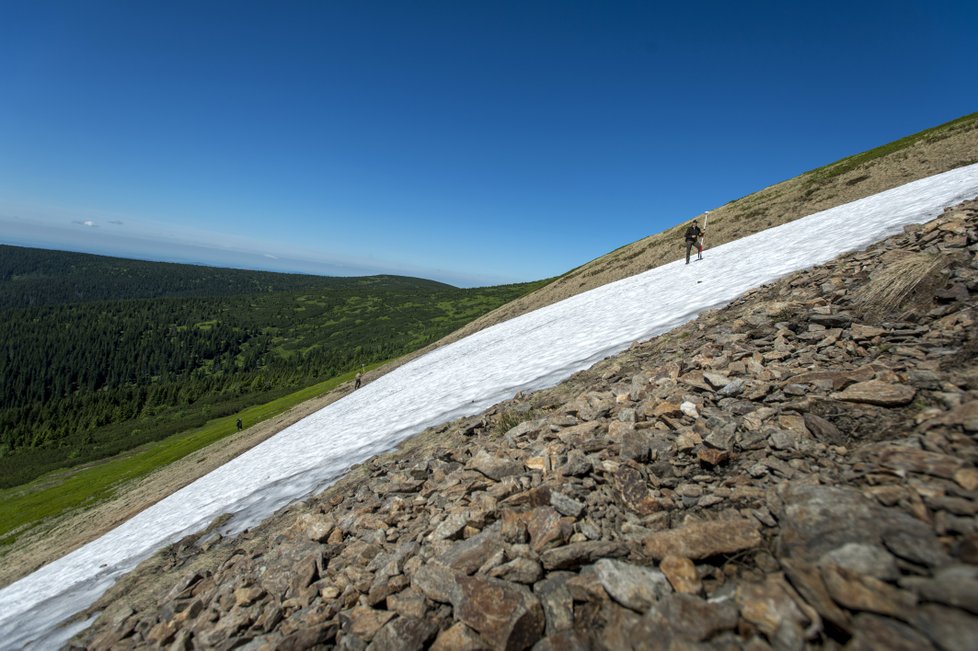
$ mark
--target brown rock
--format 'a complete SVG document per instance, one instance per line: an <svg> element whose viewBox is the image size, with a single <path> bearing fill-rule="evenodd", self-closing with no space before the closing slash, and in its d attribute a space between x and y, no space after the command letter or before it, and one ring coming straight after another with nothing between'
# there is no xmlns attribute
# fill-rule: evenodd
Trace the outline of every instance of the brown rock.
<svg viewBox="0 0 978 651"><path fill-rule="evenodd" d="M455 573L449 568L438 562L429 562L418 569L412 578L412 585L422 593L430 600L443 603L451 603L455 597L458 588Z"/></svg>
<svg viewBox="0 0 978 651"><path fill-rule="evenodd" d="M455 615L460 621L480 633L484 640L491 641L494 647L509 650L527 649L542 637L545 623L542 608L538 599L526 588L495 579L474 576L458 578L459 591L453 603Z"/></svg>
<svg viewBox="0 0 978 651"><path fill-rule="evenodd" d="M621 457L641 462L648 461L653 442L649 432L644 430L636 430L633 428L622 432L620 438L619 453Z"/></svg>
<svg viewBox="0 0 978 651"><path fill-rule="evenodd" d="M916 389L906 385L889 383L876 380L871 380L866 382L859 382L850 386L841 392L832 394L831 398L845 401L877 405L887 407L900 406L910 404L916 395Z"/></svg>
<svg viewBox="0 0 978 651"><path fill-rule="evenodd" d="M947 417L948 424L960 424L967 432L978 432L978 400L971 400L962 404L954 409Z"/></svg>
<svg viewBox="0 0 978 651"><path fill-rule="evenodd" d="M722 374L713 372L705 371L707 372L703 372L703 377L712 389L720 389L726 386L731 382L730 378Z"/></svg>
<svg viewBox="0 0 978 651"><path fill-rule="evenodd" d="M702 584L694 564L688 558L674 555L667 555L660 563L660 569L665 575L676 592L690 594L698 594L702 589Z"/></svg>
<svg viewBox="0 0 978 651"><path fill-rule="evenodd" d="M535 594L539 599L544 610L546 625L546 635L552 635L558 631L570 629L574 623L574 615L572 595L567 585L568 580L577 576L575 573L559 572L552 572L543 580L535 584L533 588Z"/></svg>
<svg viewBox="0 0 978 651"><path fill-rule="evenodd" d="M937 648L949 651L973 651L975 647L975 641L978 637L978 618L960 610L931 604L923 604L914 611L909 623L936 643Z"/></svg>
<svg viewBox="0 0 978 651"><path fill-rule="evenodd" d="M458 622L439 633L435 641L431 647L431 651L488 651L489 647L478 635L463 623Z"/></svg>
<svg viewBox="0 0 978 651"><path fill-rule="evenodd" d="M965 572L943 571L935 579L920 577L907 577L900 581L901 587L911 590L923 601L932 602L962 609L978 615L978 581L972 568L968 568Z"/></svg>
<svg viewBox="0 0 978 651"><path fill-rule="evenodd" d="M635 649L634 642L645 637L637 634L642 622L642 617L638 614L611 601L601 602L599 620L590 623L588 632L592 648L614 650Z"/></svg>
<svg viewBox="0 0 978 651"><path fill-rule="evenodd" d="M264 590L258 587L245 587L234 590L235 605L242 607L246 607L251 605L266 594Z"/></svg>
<svg viewBox="0 0 978 651"><path fill-rule="evenodd" d="M872 577L860 575L838 566L830 565L821 568L822 577L831 596L839 604L852 610L867 611L905 619L916 604L916 599L912 593L894 588L888 584Z"/></svg>
<svg viewBox="0 0 978 651"><path fill-rule="evenodd" d="M575 414L583 421L595 421L608 415L615 403L613 394L609 392L604 393L591 391L583 393L573 402L567 406L567 413Z"/></svg>
<svg viewBox="0 0 978 651"><path fill-rule="evenodd" d="M424 595L414 587L410 587L398 593L389 595L386 601L387 609L405 617L411 617L421 619L425 617L427 610L426 601Z"/></svg>
<svg viewBox="0 0 978 651"><path fill-rule="evenodd" d="M494 456L481 449L469 463L470 467L480 472L491 479L498 481L509 476L521 474L523 470L523 463Z"/></svg>
<svg viewBox="0 0 978 651"><path fill-rule="evenodd" d="M886 334L886 330L882 328L860 324L853 323L850 327L850 333L854 339L860 340L871 339Z"/></svg>
<svg viewBox="0 0 978 651"><path fill-rule="evenodd" d="M328 544L334 545L342 543L344 539L344 535L342 531L338 528L334 528L328 538L327 541Z"/></svg>
<svg viewBox="0 0 978 651"><path fill-rule="evenodd" d="M374 635L372 641L367 647L367 651L418 651L426 647L428 642L432 640L438 629L436 623L432 621L408 617L397 617L388 623Z"/></svg>
<svg viewBox="0 0 978 651"><path fill-rule="evenodd" d="M640 612L645 612L662 597L672 591L666 576L661 571L613 559L600 559L591 568L605 590L614 600L627 608Z"/></svg>
<svg viewBox="0 0 978 651"><path fill-rule="evenodd" d="M321 514L307 514L300 516L297 525L302 529L305 536L309 539L318 542L325 542L329 537L332 532L335 525L334 520Z"/></svg>
<svg viewBox="0 0 978 651"><path fill-rule="evenodd" d="M934 647L924 636L912 628L895 620L866 613L860 613L854 620L852 638L846 647L846 651L875 651L880 648L888 651L933 651Z"/></svg>
<svg viewBox="0 0 978 651"><path fill-rule="evenodd" d="M529 457L524 460L524 465L528 470L541 472L545 474L551 470L548 456L540 456L538 457Z"/></svg>
<svg viewBox="0 0 978 651"><path fill-rule="evenodd" d="M506 507L521 507L526 506L530 507L545 506L549 505L551 500L551 491L549 486L545 485L541 485L527 491L518 492L507 497L501 504Z"/></svg>
<svg viewBox="0 0 978 651"><path fill-rule="evenodd" d="M682 639L696 642L707 640L720 632L735 629L738 622L738 607L734 601L727 599L715 602L708 602L698 597L687 594L672 594L664 597L654 605L644 618L642 631L651 634L642 637L647 638L662 639L663 633ZM683 645L675 645L675 647L666 646L665 648L690 648Z"/></svg>
<svg viewBox="0 0 978 651"><path fill-rule="evenodd" d="M678 378L680 382L689 386L710 392L714 390L713 386L707 381L702 371L694 370L682 375Z"/></svg>
<svg viewBox="0 0 978 651"><path fill-rule="evenodd" d="M849 570L858 574L870 576L885 581L893 581L900 577L900 573L895 558L880 545L872 545L864 543L848 543L823 555L819 561L819 566L834 565Z"/></svg>
<svg viewBox="0 0 978 651"><path fill-rule="evenodd" d="M804 641L803 632L809 621L793 598L790 589L785 582L782 575L770 575L761 583L739 582L736 589L736 602L740 609L741 617L756 626L774 641L777 637L781 643L789 642L786 646L797 647Z"/></svg>
<svg viewBox="0 0 978 651"><path fill-rule="evenodd" d="M954 547L954 553L957 558L963 562L974 565L978 565L978 532L973 532L964 535L957 541Z"/></svg>
<svg viewBox="0 0 978 651"><path fill-rule="evenodd" d="M315 553L308 556L295 566L294 577L291 586L291 593L293 596L297 595L305 588L310 585L319 578L319 573L318 564L321 557L320 553Z"/></svg>
<svg viewBox="0 0 978 651"><path fill-rule="evenodd" d="M591 461L583 451L576 449L572 449L568 452L566 463L558 469L563 476L580 477L590 474L593 469L593 465Z"/></svg>
<svg viewBox="0 0 978 651"><path fill-rule="evenodd" d="M538 552L551 547L558 546L567 540L573 531L573 518L562 517L553 507L547 506L535 508L526 515L527 530L529 534L531 547Z"/></svg>
<svg viewBox="0 0 978 651"><path fill-rule="evenodd" d="M540 563L529 558L524 558L520 557L493 568L489 573L491 577L515 583L526 584L531 585L540 580L544 574Z"/></svg>
<svg viewBox="0 0 978 651"><path fill-rule="evenodd" d="M954 472L953 478L964 490L973 491L978 490L978 469L971 467L962 468Z"/></svg>
<svg viewBox="0 0 978 651"><path fill-rule="evenodd" d="M455 571L465 574L473 573L485 564L493 554L502 550L504 545L501 534L501 525L494 525L468 539L456 542L446 551L437 558L439 562Z"/></svg>
<svg viewBox="0 0 978 651"><path fill-rule="evenodd" d="M964 462L955 457L939 453L907 448L889 447L878 452L876 459L879 464L889 468L931 475L948 479L953 479L956 473L964 466Z"/></svg>
<svg viewBox="0 0 978 651"><path fill-rule="evenodd" d="M592 646L586 636L574 630L564 630L555 632L540 640L533 648L534 651L590 651Z"/></svg>
<svg viewBox="0 0 978 651"><path fill-rule="evenodd" d="M159 646L167 646L173 641L177 631L177 624L171 620L159 623L149 630L146 636L147 639Z"/></svg>
<svg viewBox="0 0 978 651"><path fill-rule="evenodd" d="M653 401L647 408L643 408L644 415L654 417L668 416L669 417L680 417L682 413L679 403L666 401Z"/></svg>
<svg viewBox="0 0 978 651"><path fill-rule="evenodd" d="M604 436L602 431L603 425L601 421L588 421L578 425L563 429L558 434L558 438L563 442L572 448L578 450L585 452L593 452L603 449L607 443L607 437Z"/></svg>
<svg viewBox="0 0 978 651"><path fill-rule="evenodd" d="M669 362L652 371L652 378L656 380L663 379L670 379L674 380L678 378L682 370L679 364L675 362Z"/></svg>
<svg viewBox="0 0 978 651"><path fill-rule="evenodd" d="M573 498L558 491L552 491L550 498L550 505L554 507L560 514L574 518L578 518L585 509L585 505Z"/></svg>
<svg viewBox="0 0 978 651"><path fill-rule="evenodd" d="M199 599L195 599L182 610L181 610L174 616L173 621L180 623L196 618L204 609L204 603Z"/></svg>
<svg viewBox="0 0 978 651"><path fill-rule="evenodd" d="M649 489L640 471L627 465L622 464L614 474L614 482L623 503L629 509L641 515L648 515L657 511L661 510L662 506Z"/></svg>
<svg viewBox="0 0 978 651"><path fill-rule="evenodd" d="M930 527L899 509L882 507L876 501L868 499L859 492L849 488L806 484L802 482L790 482L782 489L783 509L777 516L782 528L779 540L779 557L815 563L824 555L849 543L878 545L881 541L890 552L917 563L936 566L946 563L948 559Z"/></svg>
<svg viewBox="0 0 978 651"><path fill-rule="evenodd" d="M364 606L357 606L348 611L340 613L341 629L366 641L371 640L376 633L390 620L395 617L395 613L384 610L377 610Z"/></svg>
<svg viewBox="0 0 978 651"><path fill-rule="evenodd" d="M456 539L460 537L470 518L470 512L466 510L449 512L446 518L439 523L430 535L430 540Z"/></svg>
<svg viewBox="0 0 978 651"><path fill-rule="evenodd" d="M617 543L609 541L587 541L574 543L545 551L541 556L541 561L545 569L551 570L576 568L590 563L600 558L607 557L615 557L624 555L626 551Z"/></svg>
<svg viewBox="0 0 978 651"><path fill-rule="evenodd" d="M803 417L805 426L817 440L823 443L831 445L840 445L845 443L845 438L841 431L833 424L829 421L813 413L805 413Z"/></svg>
<svg viewBox="0 0 978 651"><path fill-rule="evenodd" d="M701 464L710 467L718 466L729 462L731 455L728 450L723 450L705 446L701 446L697 451L697 456Z"/></svg>
<svg viewBox="0 0 978 651"><path fill-rule="evenodd" d="M650 534L643 541L645 553L652 558L659 560L671 555L677 555L696 560L720 554L729 554L758 546L762 542L757 520L738 519L694 523L675 529Z"/></svg>
<svg viewBox="0 0 978 651"><path fill-rule="evenodd" d="M695 449L697 445L701 444L702 440L700 436L694 432L685 432L677 436L675 442L676 449L682 452L687 452Z"/></svg>
<svg viewBox="0 0 978 651"><path fill-rule="evenodd" d="M375 492L379 495L386 495L394 493L410 493L418 491L424 483L424 479L417 479L409 476L403 473L394 473L387 480L380 483L375 487Z"/></svg>
<svg viewBox="0 0 978 651"><path fill-rule="evenodd" d="M337 631L337 626L333 624L326 625L319 624L311 626L305 626L289 634L277 645L276 649L283 651L298 651L318 646L326 643L335 638Z"/></svg>
<svg viewBox="0 0 978 651"><path fill-rule="evenodd" d="M860 374L850 371L837 371L827 370L825 371L812 371L794 375L786 379L783 383L784 385L793 384L809 384L817 386L830 387L835 390L841 390L852 384L860 381L871 380L873 376L873 372L869 371L868 375L864 374Z"/></svg>
<svg viewBox="0 0 978 651"><path fill-rule="evenodd" d="M526 541L527 533L525 513L521 513L508 508L501 511L500 526L500 535L506 542L513 543L522 543Z"/></svg>
<svg viewBox="0 0 978 651"><path fill-rule="evenodd" d="M882 542L889 551L901 558L917 564L935 568L947 565L951 561L942 545L930 528L911 516L905 515L904 527L888 529L882 533Z"/></svg>
<svg viewBox="0 0 978 651"><path fill-rule="evenodd" d="M781 557L780 562L786 571L791 583L799 593L818 613L825 620L830 622L844 631L850 631L851 621L848 613L838 607L832 599L816 565Z"/></svg>
<svg viewBox="0 0 978 651"><path fill-rule="evenodd" d="M220 618L216 625L200 635L195 637L195 641L203 645L212 647L224 642L229 639L236 637L253 623L253 615L249 610L235 608Z"/></svg>

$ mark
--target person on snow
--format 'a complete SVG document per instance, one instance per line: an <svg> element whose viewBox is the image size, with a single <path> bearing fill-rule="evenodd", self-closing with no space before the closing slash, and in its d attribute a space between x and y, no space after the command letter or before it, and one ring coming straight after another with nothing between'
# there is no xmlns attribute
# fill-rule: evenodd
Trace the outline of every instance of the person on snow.
<svg viewBox="0 0 978 651"><path fill-rule="evenodd" d="M705 231L699 227L698 222L695 218L686 230L684 236L686 244L686 264L690 263L690 254L693 246L697 246L698 260L702 260L702 238L705 233Z"/></svg>
<svg viewBox="0 0 978 651"><path fill-rule="evenodd" d="M362 383L362 372L357 372L355 379L354 390L356 390L360 388Z"/></svg>

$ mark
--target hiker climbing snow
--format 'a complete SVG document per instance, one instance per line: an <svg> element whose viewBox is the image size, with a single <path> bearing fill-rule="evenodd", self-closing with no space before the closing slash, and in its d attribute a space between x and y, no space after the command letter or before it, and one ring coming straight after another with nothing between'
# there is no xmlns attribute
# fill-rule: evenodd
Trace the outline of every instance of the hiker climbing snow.
<svg viewBox="0 0 978 651"><path fill-rule="evenodd" d="M686 244L686 264L690 263L690 254L693 246L697 246L698 260L702 260L702 238L705 233L705 231L699 227L698 222L695 218L686 230L684 236Z"/></svg>

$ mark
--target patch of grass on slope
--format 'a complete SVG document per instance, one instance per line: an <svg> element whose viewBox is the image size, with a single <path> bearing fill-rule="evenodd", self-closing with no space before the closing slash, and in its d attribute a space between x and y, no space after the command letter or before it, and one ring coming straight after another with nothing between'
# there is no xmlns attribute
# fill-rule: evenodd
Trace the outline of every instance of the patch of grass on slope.
<svg viewBox="0 0 978 651"><path fill-rule="evenodd" d="M236 431L235 420L240 416L247 427L279 415L295 405L323 394L352 379L355 373L351 372L301 390L265 404L245 409L239 414L212 420L200 428L174 435L135 451L69 474L60 481L52 481L51 476L44 476L30 484L0 491L0 544L11 544L19 533L47 518L59 515L73 509L90 507L112 496L116 487L122 483L142 477L228 436ZM379 366L379 362L367 368Z"/></svg>
<svg viewBox="0 0 978 651"><path fill-rule="evenodd" d="M978 113L973 113L938 126L911 135L873 149L849 157L828 165L816 169L809 173L809 182L820 182L853 170L871 161L908 148L921 141L937 141L950 136L955 129L971 122L978 120Z"/></svg>

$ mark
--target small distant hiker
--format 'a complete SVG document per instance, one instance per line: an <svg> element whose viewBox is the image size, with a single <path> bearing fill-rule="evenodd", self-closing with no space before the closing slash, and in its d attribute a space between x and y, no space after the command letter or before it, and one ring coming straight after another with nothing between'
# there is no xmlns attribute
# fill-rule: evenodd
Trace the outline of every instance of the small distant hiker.
<svg viewBox="0 0 978 651"><path fill-rule="evenodd" d="M360 388L361 387L362 379L362 372L358 371L355 377L354 391Z"/></svg>
<svg viewBox="0 0 978 651"><path fill-rule="evenodd" d="M241 418L237 418L236 423L237 431L242 431L243 427L243 424Z"/></svg>
<svg viewBox="0 0 978 651"><path fill-rule="evenodd" d="M690 263L690 254L693 246L697 246L698 260L702 260L702 238L705 232L704 230L700 228L696 219L690 224L686 230L684 235L686 246L686 264Z"/></svg>

